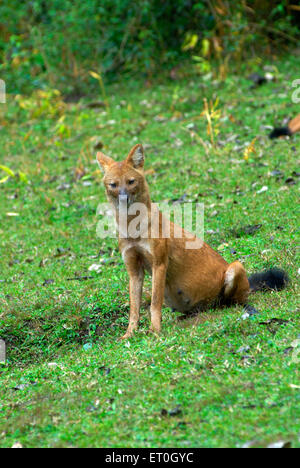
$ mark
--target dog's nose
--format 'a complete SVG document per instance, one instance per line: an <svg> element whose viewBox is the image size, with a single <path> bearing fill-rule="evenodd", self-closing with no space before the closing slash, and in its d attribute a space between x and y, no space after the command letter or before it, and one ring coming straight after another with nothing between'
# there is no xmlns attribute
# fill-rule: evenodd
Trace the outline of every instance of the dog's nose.
<svg viewBox="0 0 300 468"><path fill-rule="evenodd" d="M126 189L122 188L119 190L119 195L122 196L128 196L128 193Z"/></svg>
<svg viewBox="0 0 300 468"><path fill-rule="evenodd" d="M127 202L128 198L128 193L126 189L120 189L119 192L119 198L120 202Z"/></svg>

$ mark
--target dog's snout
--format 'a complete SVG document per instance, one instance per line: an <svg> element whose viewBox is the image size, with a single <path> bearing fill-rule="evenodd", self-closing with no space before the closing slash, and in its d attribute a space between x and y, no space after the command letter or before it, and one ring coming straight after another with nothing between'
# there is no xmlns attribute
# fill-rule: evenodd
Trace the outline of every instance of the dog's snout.
<svg viewBox="0 0 300 468"><path fill-rule="evenodd" d="M122 203L126 203L127 205L128 201L128 193L126 189L122 188L119 191L119 202Z"/></svg>
<svg viewBox="0 0 300 468"><path fill-rule="evenodd" d="M119 191L119 195L123 197L128 196L128 192L125 188L121 188Z"/></svg>

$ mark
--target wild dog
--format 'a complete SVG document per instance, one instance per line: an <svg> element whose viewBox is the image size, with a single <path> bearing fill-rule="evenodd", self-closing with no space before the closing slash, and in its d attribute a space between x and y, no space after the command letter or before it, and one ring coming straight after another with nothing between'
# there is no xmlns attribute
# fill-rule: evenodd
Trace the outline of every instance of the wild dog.
<svg viewBox="0 0 300 468"><path fill-rule="evenodd" d="M151 318L151 331L161 333L162 307L164 302L173 309L186 313L195 310L202 310L208 307L232 304L240 304L251 314L257 311L247 303L250 292L266 288L277 289L284 287L287 281L287 275L279 270L272 270L248 277L243 266L238 260L229 264L205 242L199 241L200 248L187 248L187 243L198 238L181 228L170 222L170 237L163 237L163 216L151 201L148 187L144 173L144 151L141 144L137 144L123 161L117 162L102 153L97 153L97 159L104 174L103 180L108 200L114 208L119 234L119 247L129 275L130 311L128 328L122 339L128 339L138 327L140 313L144 274L147 270L152 276L152 294L150 310ZM130 207L139 202L144 208L138 237L128 232L129 224L135 219L135 214L130 214ZM157 235L152 237L154 220L158 224ZM181 236L173 235L177 229L181 229ZM126 210L125 224L120 220Z"/></svg>

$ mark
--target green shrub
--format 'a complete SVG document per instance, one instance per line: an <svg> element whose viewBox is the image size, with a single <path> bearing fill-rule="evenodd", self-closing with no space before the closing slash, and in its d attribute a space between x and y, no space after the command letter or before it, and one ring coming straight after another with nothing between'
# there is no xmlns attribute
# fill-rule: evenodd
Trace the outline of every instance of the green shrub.
<svg viewBox="0 0 300 468"><path fill-rule="evenodd" d="M27 2L9 0L0 6L0 34L1 78L9 82L9 92L23 92L47 85L68 92L81 92L95 85L88 72L91 70L103 73L108 80L117 79L119 72L136 72L146 76L160 70L162 66L171 68L178 62L192 54L200 57L204 48L208 59L215 58L223 61L230 59L239 60L247 53L257 51L258 46L265 51L278 45L278 41L291 41L298 30L296 26L292 26L292 15L294 10L289 7L289 0L251 0L240 2L227 2L220 0L180 0L176 1L140 0L134 2L130 0L91 0L84 2L77 0L53 1L38 0ZM189 37L194 37L194 43L184 47Z"/></svg>

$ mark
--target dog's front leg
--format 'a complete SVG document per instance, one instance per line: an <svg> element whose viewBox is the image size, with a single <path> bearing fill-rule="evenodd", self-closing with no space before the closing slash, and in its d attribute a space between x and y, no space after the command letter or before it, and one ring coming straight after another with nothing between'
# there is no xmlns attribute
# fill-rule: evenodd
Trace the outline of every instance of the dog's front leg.
<svg viewBox="0 0 300 468"><path fill-rule="evenodd" d="M163 302L164 298L165 286L167 266L166 263L162 263L158 265L154 264L152 270L152 293L151 310L150 308L151 316L151 331L156 333L160 333L161 329L162 311Z"/></svg>
<svg viewBox="0 0 300 468"><path fill-rule="evenodd" d="M144 271L138 257L131 253L125 261L127 270L129 275L130 308L129 323L128 328L125 334L121 339L125 339L129 338L138 327L140 312L142 293L144 277Z"/></svg>

